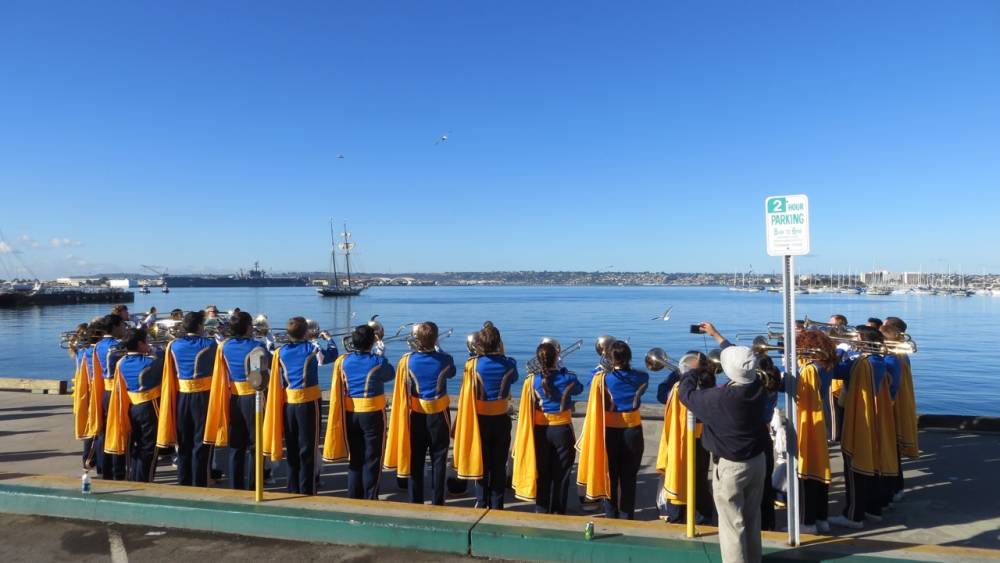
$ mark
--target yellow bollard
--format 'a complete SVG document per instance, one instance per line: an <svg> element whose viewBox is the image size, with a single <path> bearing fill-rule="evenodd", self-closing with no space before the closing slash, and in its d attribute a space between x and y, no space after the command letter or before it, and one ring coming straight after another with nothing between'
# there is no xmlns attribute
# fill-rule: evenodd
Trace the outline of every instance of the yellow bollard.
<svg viewBox="0 0 1000 563"><path fill-rule="evenodd" d="M687 416L686 453L686 535L689 539L696 536L695 521L696 516L695 499L695 478L696 474L695 453L695 417L689 410Z"/></svg>
<svg viewBox="0 0 1000 563"><path fill-rule="evenodd" d="M255 490L254 497L256 502L261 502L263 499L263 481L264 479L262 447L263 437L262 419L263 411L262 406L263 400L261 391L257 391L255 405L255 446L254 450L255 466Z"/></svg>

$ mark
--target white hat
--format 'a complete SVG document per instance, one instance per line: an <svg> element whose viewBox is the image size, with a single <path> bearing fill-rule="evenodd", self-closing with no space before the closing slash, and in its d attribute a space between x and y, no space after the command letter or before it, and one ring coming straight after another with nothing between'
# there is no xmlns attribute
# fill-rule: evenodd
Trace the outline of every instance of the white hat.
<svg viewBox="0 0 1000 563"><path fill-rule="evenodd" d="M756 359L751 349L745 346L729 346L722 350L720 359L723 370L727 377L734 383L740 385L745 385L753 382L756 378L754 369L756 364Z"/></svg>

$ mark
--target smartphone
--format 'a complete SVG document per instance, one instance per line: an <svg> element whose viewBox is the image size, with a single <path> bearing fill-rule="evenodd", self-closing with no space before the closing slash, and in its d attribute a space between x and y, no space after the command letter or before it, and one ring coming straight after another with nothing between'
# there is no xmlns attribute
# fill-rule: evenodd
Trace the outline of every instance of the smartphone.
<svg viewBox="0 0 1000 563"><path fill-rule="evenodd" d="M690 333L695 334L701 334L704 332L702 329L700 324L692 324L694 325L690 325Z"/></svg>

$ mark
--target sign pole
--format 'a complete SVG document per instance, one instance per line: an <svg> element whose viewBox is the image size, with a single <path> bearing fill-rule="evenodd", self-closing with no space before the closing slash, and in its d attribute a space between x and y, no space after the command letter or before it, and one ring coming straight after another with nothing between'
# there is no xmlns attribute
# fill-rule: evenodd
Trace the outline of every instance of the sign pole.
<svg viewBox="0 0 1000 563"><path fill-rule="evenodd" d="M687 475L686 480L686 537L690 538L694 538L696 534L695 522L696 518L696 491L695 434L696 420L694 415L689 409L687 414L686 455L687 459L686 468Z"/></svg>
<svg viewBox="0 0 1000 563"><path fill-rule="evenodd" d="M784 349L786 414L788 421L786 425L787 433L787 445L786 478L787 486L786 503L788 538L788 546L798 546L800 538L799 521L800 504L799 499L799 482L797 476L797 433L796 394L798 378L797 354L795 338L795 293L793 257L786 254L783 258L783 277L784 297L783 301L784 319Z"/></svg>
<svg viewBox="0 0 1000 563"><path fill-rule="evenodd" d="M261 502L263 499L263 457L262 453L263 433L263 391L257 390L255 396L255 439L254 458L255 492L254 496L255 502Z"/></svg>

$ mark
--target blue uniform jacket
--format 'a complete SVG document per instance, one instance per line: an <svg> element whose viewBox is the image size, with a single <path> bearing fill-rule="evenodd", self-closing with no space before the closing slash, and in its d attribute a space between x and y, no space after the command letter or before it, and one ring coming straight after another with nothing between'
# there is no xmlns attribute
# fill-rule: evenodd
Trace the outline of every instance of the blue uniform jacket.
<svg viewBox="0 0 1000 563"><path fill-rule="evenodd" d="M301 341L286 343L277 350L281 367L283 384L286 389L303 389L318 385L318 366L331 363L337 358L337 348L331 341L324 348L312 342Z"/></svg>
<svg viewBox="0 0 1000 563"><path fill-rule="evenodd" d="M160 386L162 377L164 357L162 351L155 356L144 355L130 351L117 363L117 367L124 378L128 392L148 391Z"/></svg>
<svg viewBox="0 0 1000 563"><path fill-rule="evenodd" d="M247 357L252 350L260 348L267 352L265 344L254 339L250 338L231 338L226 340L221 344L222 348L222 355L228 369L230 380L238 382L245 382L248 369L248 364ZM270 354L266 353L263 361L263 365L269 365L270 361Z"/></svg>
<svg viewBox="0 0 1000 563"><path fill-rule="evenodd" d="M109 379L113 377L113 367L114 365L112 356L120 344L119 340L111 336L104 336L101 340L97 342L94 348L94 353L101 368L105 379Z"/></svg>
<svg viewBox="0 0 1000 563"><path fill-rule="evenodd" d="M609 410L617 412L630 412L638 409L641 403L641 397L648 387L649 375L645 372L637 370L616 370L607 372L605 376L605 388L609 401L605 401Z"/></svg>
<svg viewBox="0 0 1000 563"><path fill-rule="evenodd" d="M393 367L385 357L374 353L358 352L351 352L343 357L342 367L346 382L348 396L352 398L370 398L379 396L384 394L384 383L393 379L395 374Z"/></svg>
<svg viewBox="0 0 1000 563"><path fill-rule="evenodd" d="M561 367L557 372L550 374L547 378L551 394L546 394L543 385L543 378L540 374L536 375L533 384L534 394L544 413L557 413L573 408L574 404L572 397L579 395L584 389L576 374Z"/></svg>
<svg viewBox="0 0 1000 563"><path fill-rule="evenodd" d="M900 383L901 373L901 362L909 361L906 358L902 359L898 356L894 354L889 354L884 357L884 361L886 369L890 377L890 390L893 401L895 400L897 391Z"/></svg>
<svg viewBox="0 0 1000 563"><path fill-rule="evenodd" d="M217 341L211 338L188 334L176 339L170 344L171 357L168 361L173 361L176 369L178 379L188 380L206 377L211 377L214 365Z"/></svg>
<svg viewBox="0 0 1000 563"><path fill-rule="evenodd" d="M518 380L518 372L515 359L502 355L485 355L477 357L476 368L477 375L480 384L478 400L492 401L503 399L509 399L511 385Z"/></svg>
<svg viewBox="0 0 1000 563"><path fill-rule="evenodd" d="M409 357L408 363L410 391L411 395L428 401L437 399L447 394L447 379L453 378L457 372L452 355L441 352L412 352Z"/></svg>

